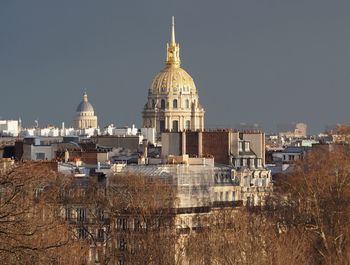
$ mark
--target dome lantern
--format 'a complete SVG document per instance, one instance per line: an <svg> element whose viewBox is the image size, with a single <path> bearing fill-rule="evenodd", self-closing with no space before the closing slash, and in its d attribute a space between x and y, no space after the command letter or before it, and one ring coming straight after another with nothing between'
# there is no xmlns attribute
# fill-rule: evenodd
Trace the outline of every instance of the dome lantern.
<svg viewBox="0 0 350 265"><path fill-rule="evenodd" d="M167 50L166 65L170 66L171 67L180 67L181 62L180 59L180 48L178 43L176 43L175 36L175 28L174 15L172 18L172 22L171 39L170 43L167 43Z"/></svg>

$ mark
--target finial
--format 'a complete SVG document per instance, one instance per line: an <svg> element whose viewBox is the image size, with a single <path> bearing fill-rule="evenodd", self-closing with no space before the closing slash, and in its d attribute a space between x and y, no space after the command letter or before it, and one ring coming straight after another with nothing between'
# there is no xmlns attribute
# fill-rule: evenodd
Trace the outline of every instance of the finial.
<svg viewBox="0 0 350 265"><path fill-rule="evenodd" d="M87 93L84 91L83 98L84 101L88 101Z"/></svg>
<svg viewBox="0 0 350 265"><path fill-rule="evenodd" d="M174 16L172 16L172 31L171 40L171 44L175 44L176 43L175 36L175 27Z"/></svg>

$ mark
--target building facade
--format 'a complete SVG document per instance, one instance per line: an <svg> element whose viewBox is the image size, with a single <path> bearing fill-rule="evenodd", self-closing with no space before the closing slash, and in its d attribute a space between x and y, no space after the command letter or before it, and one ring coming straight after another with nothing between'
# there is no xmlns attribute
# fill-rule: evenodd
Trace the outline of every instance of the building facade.
<svg viewBox="0 0 350 265"><path fill-rule="evenodd" d="M251 168L256 169L265 167L265 134L261 132L243 132L227 129L226 130L220 129L218 130L209 130L194 132L184 132L180 133L168 132L162 134L162 157L166 157L170 155L182 155L187 154L191 157L214 157L215 163L232 166L236 168Z"/></svg>
<svg viewBox="0 0 350 265"><path fill-rule="evenodd" d="M19 120L0 120L0 135L2 136L6 136L17 137L20 131L21 125L21 121Z"/></svg>
<svg viewBox="0 0 350 265"><path fill-rule="evenodd" d="M165 68L154 77L148 92L148 99L145 105L142 113L143 119L143 127L155 128L158 135L162 132L167 131L201 130L204 130L204 115L205 111L199 102L198 92L192 78L185 70L180 67L181 63L180 58L180 50L179 43L176 43L175 34L174 18L173 17L171 40L167 45L167 51L166 64Z"/></svg>

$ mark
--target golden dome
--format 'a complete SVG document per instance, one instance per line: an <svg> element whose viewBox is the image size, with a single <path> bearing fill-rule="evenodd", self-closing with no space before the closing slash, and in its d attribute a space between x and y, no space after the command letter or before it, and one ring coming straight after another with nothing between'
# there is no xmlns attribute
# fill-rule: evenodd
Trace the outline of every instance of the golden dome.
<svg viewBox="0 0 350 265"><path fill-rule="evenodd" d="M181 62L180 57L180 49L179 44L176 43L175 38L175 28L174 17L172 17L172 26L171 41L167 44L167 48L166 67L159 73L155 77L152 82L151 87L151 93L156 94L181 93L196 94L197 92L194 82L192 78L185 70L180 67Z"/></svg>
<svg viewBox="0 0 350 265"><path fill-rule="evenodd" d="M151 92L155 94L181 93L196 94L197 92L195 84L192 78L183 68L170 66L165 68L160 72L156 75L152 82L151 87Z"/></svg>

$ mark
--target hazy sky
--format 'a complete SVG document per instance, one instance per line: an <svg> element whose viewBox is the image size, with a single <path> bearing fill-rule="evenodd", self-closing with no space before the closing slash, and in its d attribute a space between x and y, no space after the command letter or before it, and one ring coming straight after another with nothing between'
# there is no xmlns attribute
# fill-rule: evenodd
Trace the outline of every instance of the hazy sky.
<svg viewBox="0 0 350 265"><path fill-rule="evenodd" d="M200 100L206 111L206 123L207 127L232 126L241 122L262 124L267 130L275 130L276 123L302 121L307 123L312 132L323 130L324 125L350 121L350 1L302 0L249 1L177 0L104 1L92 0L28 1L0 0L0 116L4 119L14 119L21 117L25 125L32 125L37 117L41 126L50 123L59 125L62 121L71 124L84 90L86 90L98 116L100 126L113 123L119 126L135 124L141 126L141 112L147 98L147 90L154 75L163 68L166 52L166 43L170 37L171 15L175 16L177 40L180 44L182 65L193 77L199 92Z"/></svg>

